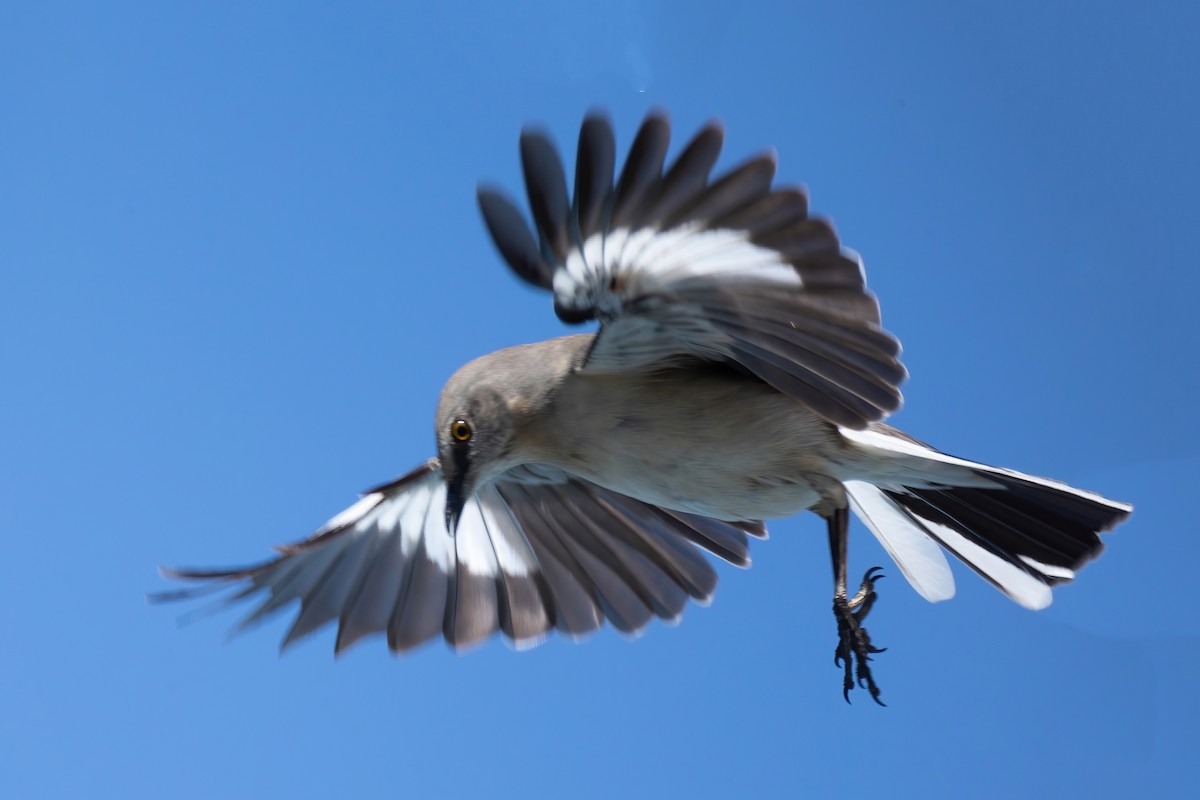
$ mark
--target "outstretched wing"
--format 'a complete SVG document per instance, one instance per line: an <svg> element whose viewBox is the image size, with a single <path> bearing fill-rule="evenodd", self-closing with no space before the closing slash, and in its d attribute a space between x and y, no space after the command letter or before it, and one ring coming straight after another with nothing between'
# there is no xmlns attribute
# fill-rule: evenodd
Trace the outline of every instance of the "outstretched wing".
<svg viewBox="0 0 1200 800"><path fill-rule="evenodd" d="M734 363L837 424L860 429L898 409L903 401L898 386L906 377L897 340L882 328L878 303L866 286L860 257L842 247L829 220L809 216L807 194L797 187L771 188L776 166L773 153L758 155L715 180L708 180L723 143L723 128L713 122L703 128L664 172L670 129L666 116L652 112L639 129L619 179L613 181L614 139L608 119L594 114L584 120L579 138L574 196L569 200L562 164L554 146L545 134L527 129L520 138L523 167L537 240L515 205L496 189L481 187L477 195L484 220L501 255L520 278L553 292L556 314L569 324L598 319L603 325L583 369L617 371L651 367L682 356Z"/></svg>
<svg viewBox="0 0 1200 800"><path fill-rule="evenodd" d="M690 598L707 603L716 587L716 571L693 543L739 566L749 564L747 534L764 535L760 523L731 524L659 509L553 471L523 469L481 491L466 504L455 536L449 535L444 522L445 490L436 458L410 473L370 492L302 542L278 548L279 556L255 566L224 570L164 569L167 577L206 582L197 589L164 593L159 599L187 598L224 584L240 586L230 602L264 594L264 600L238 627L247 626L300 600L300 611L282 643L285 647L337 619L337 652L372 633L386 633L390 649L403 652L441 634L451 646L464 647L500 631L520 648L537 645L553 627L577 637L597 629L606 618L623 633L639 633L654 616L675 621Z"/></svg>

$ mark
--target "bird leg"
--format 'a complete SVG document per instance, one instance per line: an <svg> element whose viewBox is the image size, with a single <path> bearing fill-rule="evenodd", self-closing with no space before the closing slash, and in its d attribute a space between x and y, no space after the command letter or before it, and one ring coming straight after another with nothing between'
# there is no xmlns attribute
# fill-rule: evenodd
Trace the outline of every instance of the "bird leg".
<svg viewBox="0 0 1200 800"><path fill-rule="evenodd" d="M885 705L880 699L880 690L873 680L869 665L872 654L882 652L886 649L873 646L863 623L877 598L873 583L885 576L877 574L881 567L873 567L866 572L855 595L847 598L847 562L849 518L849 509L843 506L833 510L826 518L835 585L833 610L838 626L839 641L835 651L834 663L844 669L843 695L850 702L849 693L857 681L859 686L868 690L873 700L881 705Z"/></svg>

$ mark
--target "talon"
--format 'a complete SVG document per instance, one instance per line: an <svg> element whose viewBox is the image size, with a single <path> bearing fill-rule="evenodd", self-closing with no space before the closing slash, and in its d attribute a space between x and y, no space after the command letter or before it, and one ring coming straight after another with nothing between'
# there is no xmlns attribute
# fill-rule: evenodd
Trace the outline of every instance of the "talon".
<svg viewBox="0 0 1200 800"><path fill-rule="evenodd" d="M850 690L857 686L867 691L876 703L886 705L879 699L881 693L871 674L870 663L873 654L885 651L872 645L869 635L863 624L878 597L874 587L875 582L883 577L881 566L873 566L864 573L862 581L853 597L847 597L847 547L849 510L844 501L840 506L835 503L829 512L820 511L826 518L828 538L834 573L833 610L838 629L838 641L834 655L834 664L843 671L843 698L850 703Z"/></svg>
<svg viewBox="0 0 1200 800"><path fill-rule="evenodd" d="M833 609L838 625L839 640L834 652L834 665L843 670L843 698L850 703L850 692L855 686L868 692L872 699L880 705L887 706L880 698L881 693L872 676L870 666L874 654L884 652L888 649L874 646L864 625L864 621L877 598L873 583L883 577L880 567L873 567L864 574L863 582L855 596L849 599L840 594L834 598Z"/></svg>

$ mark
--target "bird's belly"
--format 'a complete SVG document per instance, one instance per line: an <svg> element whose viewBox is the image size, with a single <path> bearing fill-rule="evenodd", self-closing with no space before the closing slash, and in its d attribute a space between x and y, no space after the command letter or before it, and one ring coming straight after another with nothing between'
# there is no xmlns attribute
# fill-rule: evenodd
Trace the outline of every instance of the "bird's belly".
<svg viewBox="0 0 1200 800"><path fill-rule="evenodd" d="M609 489L665 508L729 520L753 520L785 517L810 508L821 499L820 484L837 471L835 463L841 440L835 428L797 403L760 383L737 376L694 374L687 373L656 381L612 377L584 382L573 403L574 419L557 421L556 429L564 432L556 448L562 468Z"/></svg>
<svg viewBox="0 0 1200 800"><path fill-rule="evenodd" d="M688 470L677 465L654 474L642 470L637 480L622 480L619 473L614 477L608 473L588 478L610 489L651 504L674 510L727 520L760 520L787 517L805 510L816 504L820 497L814 486L803 479L784 480L774 476L752 476L738 472Z"/></svg>

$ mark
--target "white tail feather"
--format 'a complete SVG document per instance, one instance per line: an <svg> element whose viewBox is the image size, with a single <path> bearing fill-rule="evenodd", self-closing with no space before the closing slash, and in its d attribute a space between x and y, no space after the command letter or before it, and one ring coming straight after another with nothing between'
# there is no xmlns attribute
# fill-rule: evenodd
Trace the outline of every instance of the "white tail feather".
<svg viewBox="0 0 1200 800"><path fill-rule="evenodd" d="M920 523L945 546L965 562L987 577L1006 595L1023 607L1033 610L1040 610L1051 605L1052 593L1049 586L1027 572L976 544L948 526L921 518Z"/></svg>
<svg viewBox="0 0 1200 800"><path fill-rule="evenodd" d="M883 546L913 588L923 597L931 602L938 602L952 598L955 593L954 578L943 552L927 531L902 508L872 484L860 481L846 481L845 485L852 508Z"/></svg>

